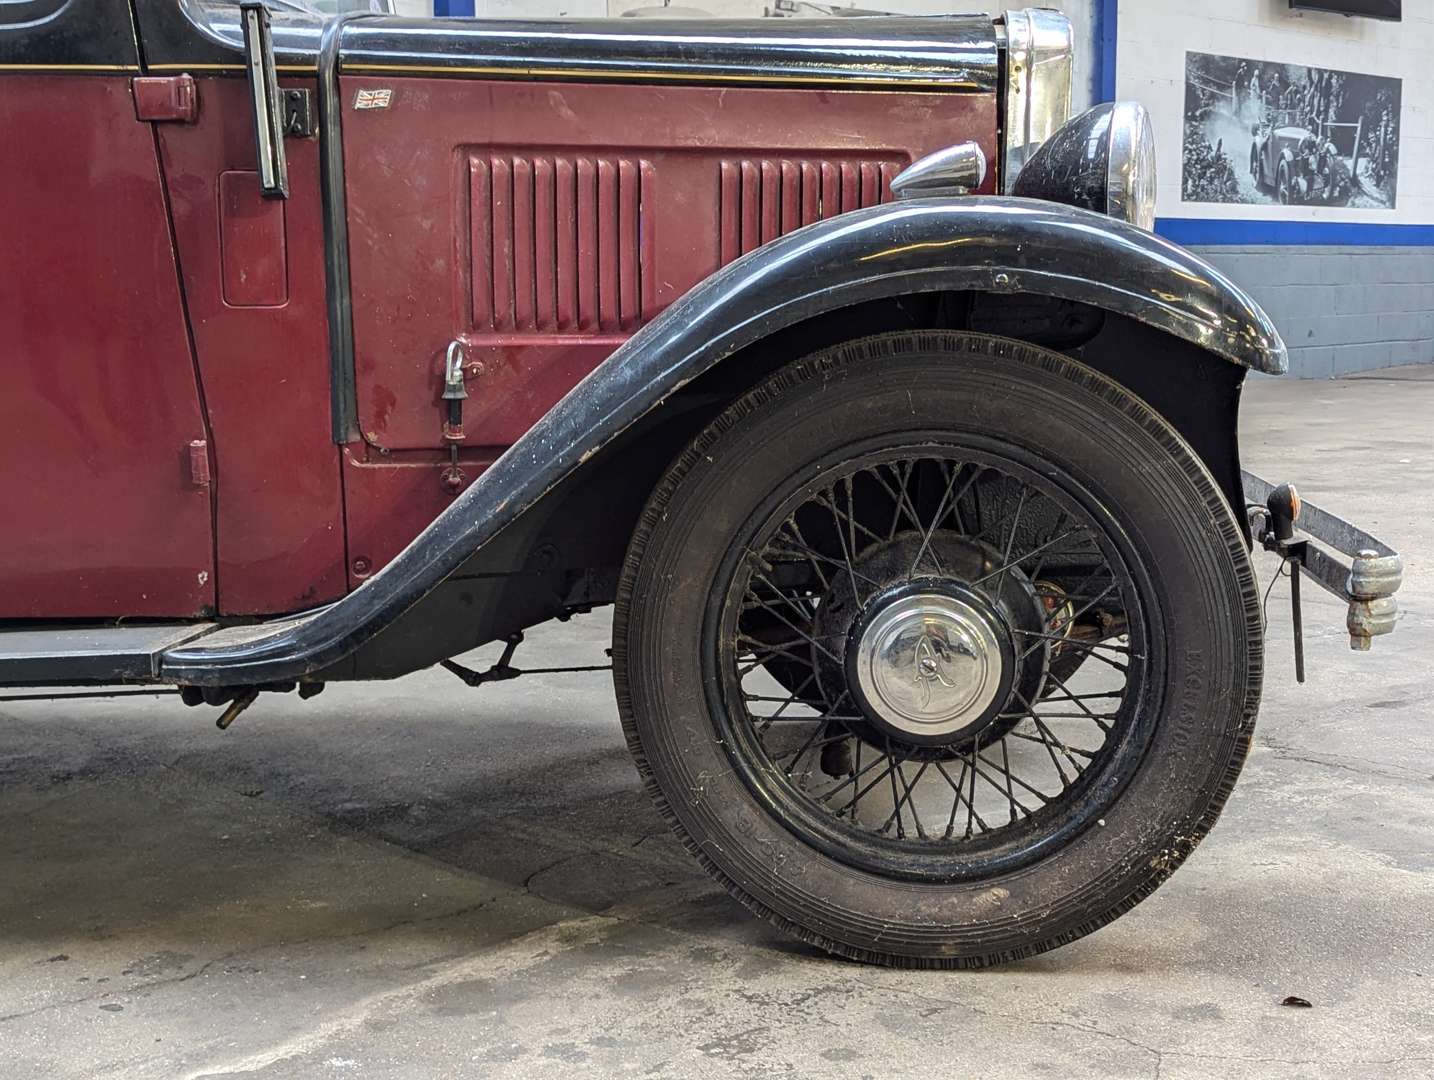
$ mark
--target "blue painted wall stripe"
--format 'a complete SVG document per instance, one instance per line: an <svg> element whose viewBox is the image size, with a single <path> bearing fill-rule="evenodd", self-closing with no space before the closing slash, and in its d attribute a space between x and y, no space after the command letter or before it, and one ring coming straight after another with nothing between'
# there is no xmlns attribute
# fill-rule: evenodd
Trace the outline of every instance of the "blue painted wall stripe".
<svg viewBox="0 0 1434 1080"><path fill-rule="evenodd" d="M1098 69L1097 82L1099 102L1116 101L1118 0L1098 0L1096 33L1098 44Z"/></svg>
<svg viewBox="0 0 1434 1080"><path fill-rule="evenodd" d="M475 0L434 0L434 15L439 16L462 16L471 17L475 15Z"/></svg>
<svg viewBox="0 0 1434 1080"><path fill-rule="evenodd" d="M1286 245L1291 246L1334 245L1369 246L1434 246L1434 225L1332 222L1169 218L1158 218L1155 232L1173 241L1188 246Z"/></svg>

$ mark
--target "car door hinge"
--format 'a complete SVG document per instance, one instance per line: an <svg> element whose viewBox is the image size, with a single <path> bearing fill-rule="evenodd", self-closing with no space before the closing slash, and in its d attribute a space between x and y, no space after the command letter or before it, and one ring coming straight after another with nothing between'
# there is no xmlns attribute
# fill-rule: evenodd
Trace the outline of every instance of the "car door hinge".
<svg viewBox="0 0 1434 1080"><path fill-rule="evenodd" d="M207 441L203 440L193 440L188 445L188 466L191 485L196 488L206 488L210 485L211 477Z"/></svg>
<svg viewBox="0 0 1434 1080"><path fill-rule="evenodd" d="M197 122L199 105L196 82L190 74L182 74L174 76L155 77L151 76L136 77L131 81L137 119L143 121L166 121L192 123Z"/></svg>

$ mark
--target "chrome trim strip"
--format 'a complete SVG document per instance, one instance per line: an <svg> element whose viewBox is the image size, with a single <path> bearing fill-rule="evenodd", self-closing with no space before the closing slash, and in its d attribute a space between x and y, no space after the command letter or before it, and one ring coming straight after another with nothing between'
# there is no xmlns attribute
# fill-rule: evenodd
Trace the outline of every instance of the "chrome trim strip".
<svg viewBox="0 0 1434 1080"><path fill-rule="evenodd" d="M1067 16L1047 9L1029 8L1005 13L1006 63L1004 78L1003 153L1000 168L1000 191L1010 194L1021 168L1039 146L1054 134L1070 117L1072 96L1073 32Z"/></svg>
<svg viewBox="0 0 1434 1080"><path fill-rule="evenodd" d="M729 81L841 85L845 83L985 92L996 90L999 58L991 23L983 17L951 15L924 17L874 17L786 20L756 19L438 20L379 18L355 28L344 40L343 71L421 71L428 74L482 74L500 78L562 77L720 83Z"/></svg>
<svg viewBox="0 0 1434 1080"><path fill-rule="evenodd" d="M340 71L510 79L620 80L646 82L795 85L992 93L998 91L1000 61L995 29L988 15L876 16L805 19L505 19L373 17L344 33ZM183 58L216 70L224 70L225 53L238 48L242 37L232 0L180 0L185 16L216 54ZM273 38L281 69L313 63L325 24L316 16L274 9ZM178 65L180 58L163 55L153 67Z"/></svg>

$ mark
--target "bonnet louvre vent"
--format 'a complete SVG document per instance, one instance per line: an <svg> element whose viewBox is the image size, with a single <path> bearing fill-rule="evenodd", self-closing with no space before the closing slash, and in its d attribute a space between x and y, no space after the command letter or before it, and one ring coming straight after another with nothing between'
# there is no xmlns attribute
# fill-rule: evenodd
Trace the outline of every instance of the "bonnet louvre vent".
<svg viewBox="0 0 1434 1080"><path fill-rule="evenodd" d="M643 189L651 174L648 162L626 157L476 155L469 158L473 321L476 331L504 332L601 333L636 329L642 317L640 244Z"/></svg>
<svg viewBox="0 0 1434 1080"><path fill-rule="evenodd" d="M793 159L727 159L720 162L719 223L721 264L727 263L777 237L814 221L891 200L890 182L906 161L889 155L885 158L859 157Z"/></svg>

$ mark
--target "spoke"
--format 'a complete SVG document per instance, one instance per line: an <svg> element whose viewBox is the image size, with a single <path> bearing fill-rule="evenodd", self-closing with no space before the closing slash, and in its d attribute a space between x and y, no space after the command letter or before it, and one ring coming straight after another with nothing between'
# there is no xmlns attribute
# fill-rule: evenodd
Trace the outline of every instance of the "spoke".
<svg viewBox="0 0 1434 1080"><path fill-rule="evenodd" d="M856 743L852 775L860 775L861 771L861 758L863 742L860 738L856 738ZM858 823L858 808L854 805L852 809L852 814L851 819L853 823Z"/></svg>
<svg viewBox="0 0 1434 1080"><path fill-rule="evenodd" d="M1017 629L1013 628L1011 632L1026 637L1039 639L1088 650L1102 648L1127 655L1131 655L1131 650L1125 646L1105 644L1103 641L1091 642L1056 634L1042 633ZM1141 655L1136 659L1144 659Z"/></svg>
<svg viewBox="0 0 1434 1080"><path fill-rule="evenodd" d="M1043 712L1039 714L1044 720L1061 719L1078 719L1109 720L1114 719L1117 714L1067 713ZM1000 714L1002 718L1025 718L1028 714L1023 711L1017 711ZM1046 698L1036 703L1038 708L1046 703Z"/></svg>
<svg viewBox="0 0 1434 1080"><path fill-rule="evenodd" d="M1068 755L1078 755L1088 760L1093 760L1097 757L1097 753L1070 746L1060 741L1056 740L1058 746ZM1007 737L1015 738L1041 744L1041 738L1020 732L1012 731L1007 733ZM1056 739L1052 733L1051 739Z"/></svg>
<svg viewBox="0 0 1434 1080"><path fill-rule="evenodd" d="M856 536L856 518L851 479L849 474L842 481L846 496L848 531L846 548L849 560L859 551ZM879 542L879 538L873 533L872 538ZM832 496L835 500L835 491Z"/></svg>
<svg viewBox="0 0 1434 1080"><path fill-rule="evenodd" d="M784 719L790 721L806 719L812 719L805 717L785 717L781 716L790 706L796 702L807 687L817 677L814 670L792 693L771 716L753 717L762 721L762 725L759 729L759 737L769 729L771 724ZM743 694L744 700L766 700L775 701L780 699L770 698L758 698L753 695Z"/></svg>
<svg viewBox="0 0 1434 1080"><path fill-rule="evenodd" d="M1102 553L1100 563L1089 573L1071 590L1062 590L1060 595L1068 599L1085 599L1086 597L1080 595L1081 591L1101 574L1112 569Z"/></svg>
<svg viewBox="0 0 1434 1080"><path fill-rule="evenodd" d="M1094 599L1091 594L1079 594L1075 592L1053 591L1036 587L1033 591L1036 597L1061 601L1069 601L1073 603Z"/></svg>
<svg viewBox="0 0 1434 1080"><path fill-rule="evenodd" d="M937 528L946 515L948 506L952 501L952 490L965 465L952 473L933 518L930 528L923 531L922 543L913 561L907 576L909 581L913 576ZM978 468L955 497L956 502L968 491L983 472Z"/></svg>
<svg viewBox="0 0 1434 1080"><path fill-rule="evenodd" d="M864 599L857 584L857 573L853 564L853 554L847 546L846 534L837 511L833 503L819 497L819 501L827 508L832 518L845 561L845 569L850 579L853 595L859 603L863 603Z"/></svg>
<svg viewBox="0 0 1434 1080"><path fill-rule="evenodd" d="M848 510L844 512L836 505L834 486L816 497L816 501L828 506L829 510L833 515L846 518L849 524L847 528L853 532L853 550L854 548L854 530L860 530L875 543L883 542L885 538L879 535L865 524L856 518L852 501L848 491ZM828 501L824 500L822 495L826 496Z"/></svg>
<svg viewBox="0 0 1434 1080"><path fill-rule="evenodd" d="M954 782L939 760L935 762L937 769L952 787L955 798L943 839L950 839L954 833L955 823L959 810L964 806L968 810L967 838L972 834L971 829L972 821L983 832L990 831L990 826L974 811L974 806L965 793L964 787L969 769L968 762L963 758L961 774Z"/></svg>
<svg viewBox="0 0 1434 1080"><path fill-rule="evenodd" d="M1078 763L1075 759L1072 748L1068 747L1045 723L1039 716L1032 714L1032 718L1043 738L1048 738L1065 756L1075 770L1078 777L1086 768ZM1094 759L1095 754L1086 753L1087 758Z"/></svg>
<svg viewBox="0 0 1434 1080"><path fill-rule="evenodd" d="M783 759L795 755L790 768L794 769L801 756L810 749L816 749L852 738L849 733L844 732L838 735L824 737L815 741L809 741L796 751L788 750L772 756L772 761L779 764Z"/></svg>
<svg viewBox="0 0 1434 1080"><path fill-rule="evenodd" d="M795 647L799 647L804 643L802 639L795 639L776 642L768 642L739 631L736 641L739 648L739 656L749 652L755 654L759 649L773 654L794 655L785 651ZM748 648L740 649L745 644Z"/></svg>
<svg viewBox="0 0 1434 1080"><path fill-rule="evenodd" d="M814 647L822 652L836 663L840 664L843 662L833 652L825 647L814 637L806 633L789 621L783 614L753 595L754 597L762 607L793 631L797 633Z"/></svg>
<svg viewBox="0 0 1434 1080"><path fill-rule="evenodd" d="M1062 508L1057 519L1050 532L1050 536L1056 535L1069 519L1069 513ZM1043 555L1030 574L1031 579L1038 579L1049 555Z"/></svg>
<svg viewBox="0 0 1434 1080"><path fill-rule="evenodd" d="M970 760L972 772L970 791L967 796L967 807L968 813L965 837L970 838L973 833L972 826L977 817L974 805L975 799L976 781L979 770L974 760L979 756L980 748L979 737L973 744Z"/></svg>
<svg viewBox="0 0 1434 1080"><path fill-rule="evenodd" d="M1041 736L1040 742L1044 745L1061 780L1063 789L1069 788L1071 780L1066 774L1052 744L1046 738L1046 730L1020 692L1016 689L1015 694L1026 705L1027 715L1036 720L1037 729ZM1077 775L1080 770L1077 766Z"/></svg>
<svg viewBox="0 0 1434 1080"><path fill-rule="evenodd" d="M760 582L771 590L773 594L802 619L809 623L813 620L813 613L811 609L798 603L798 599L788 595L755 566L751 566L751 572L753 579ZM766 606L758 592L749 585L746 594L759 604ZM762 563L760 557L749 552L749 563Z"/></svg>
<svg viewBox="0 0 1434 1080"><path fill-rule="evenodd" d="M1044 743L1065 785L1069 787L1069 783L1051 747L1059 748L1076 771L1077 777L1085 768L1076 762L1069 749L1049 728L1020 691L1012 689L1015 695L1026 708L1026 715L1034 722L1041 737L1040 741Z"/></svg>
<svg viewBox="0 0 1434 1080"><path fill-rule="evenodd" d="M1118 691L1095 692L1080 694L1066 694L1058 696L1048 696L1042 698L1042 703L1049 702L1059 703L1064 702L1074 702L1115 698L1120 698L1124 697L1124 690ZM1047 672L1049 677L1060 684L1059 678Z"/></svg>
<svg viewBox="0 0 1434 1080"><path fill-rule="evenodd" d="M812 793L812 798L818 802L826 802L849 786L857 786L861 777L883 761L885 757L878 757L869 764L863 768L854 768L853 772L829 789L825 791ZM858 792L854 799L858 800L867 788ZM858 753L862 743L858 737ZM884 777L883 773L873 783L877 782ZM835 816L840 816L841 811L837 811ZM842 809L853 804L849 802Z"/></svg>
<svg viewBox="0 0 1434 1080"><path fill-rule="evenodd" d="M744 665L739 662L738 667L739 673L743 679L753 671L775 660L785 660L792 663L796 663L815 670L815 665L809 656L793 652L785 648L775 648L765 650L766 656L757 656L754 651L750 662Z"/></svg>
<svg viewBox="0 0 1434 1080"><path fill-rule="evenodd" d="M949 513L955 518L956 531L961 534L967 533L960 511L960 498L959 496L951 502ZM941 466L943 475L947 475L948 487L952 481L952 476L948 473L949 463L942 461ZM964 463L960 463L955 471L959 473L960 469L964 467Z"/></svg>
<svg viewBox="0 0 1434 1080"><path fill-rule="evenodd" d="M897 533L902 514L909 511L908 516L914 528L921 529L919 517L910 502L907 489L911 463L908 462L905 476L889 463L880 463L866 471L876 479L892 500L894 509L892 522L888 533L887 540L893 539ZM895 490L890 486L881 471L884 467L891 469L896 478L898 486Z"/></svg>
<svg viewBox="0 0 1434 1080"><path fill-rule="evenodd" d="M783 528L789 528L798 547L802 549L821 583L823 593L830 592L830 584L823 573L818 561L814 557L814 553L801 531L794 514L784 523ZM781 530L777 530L779 536Z"/></svg>
<svg viewBox="0 0 1434 1080"><path fill-rule="evenodd" d="M909 807L919 838L923 839L927 838L919 819L916 809L915 804L910 802L912 794L919 781L931 762L924 762L918 770L913 780L908 784L905 778L904 773L898 765L895 774L899 779L904 793L896 804L891 815L878 831L884 833L890 826L894 818L898 823L898 836L903 835L901 826L899 822L901 805L910 803Z"/></svg>
<svg viewBox="0 0 1434 1080"><path fill-rule="evenodd" d="M1000 741L1002 756L1002 768L1006 778L1006 791L1010 806L1010 820L1013 824L1017 819L1016 809L1018 804L1015 799L1012 787L1012 778L1009 763L1008 749L1004 737Z"/></svg>
<svg viewBox="0 0 1434 1080"><path fill-rule="evenodd" d="M1113 583L1066 620L1067 623L1073 623L1102 599L1118 587ZM1041 647L1043 643L1039 640L1027 647L1017 658L1017 663ZM1070 639L1060 638L1062 642ZM1088 655L1099 655L1092 653Z"/></svg>
<svg viewBox="0 0 1434 1080"><path fill-rule="evenodd" d="M1012 783L1028 792L1036 798L1044 805L1052 802L1051 798L1014 773L1010 774ZM996 769L1000 767L996 762L989 760L978 753L975 758L981 763ZM1003 790L999 784L977 768L978 774L989 783L998 790ZM1022 810L1028 815L1033 812L1021 805Z"/></svg>
<svg viewBox="0 0 1434 1080"><path fill-rule="evenodd" d="M774 549L769 545L765 551L775 555L793 556L815 562L822 562L836 568L838 573L845 573L848 569L847 564L808 547L795 544L789 540L797 550ZM852 572L858 577L874 586L880 583L853 568Z"/></svg>
<svg viewBox="0 0 1434 1080"><path fill-rule="evenodd" d="M853 806L861 797L882 781L893 766L889 765L887 770L881 773L865 787L858 790L852 799L834 812L835 816L841 816L848 808ZM825 798L829 798L848 784L855 784L861 774L857 774L850 778L837 788L826 794ZM889 755L882 754L873 761L864 772L873 768L885 761L890 762Z"/></svg>
<svg viewBox="0 0 1434 1080"><path fill-rule="evenodd" d="M1005 572L1075 533L1082 530L1077 527L1041 545L970 583L974 587L979 586L989 579Z"/></svg>
<svg viewBox="0 0 1434 1080"><path fill-rule="evenodd" d="M979 767L978 762L999 770L1002 766L982 756L978 752L970 763L972 774L972 797L974 798L974 780L979 777L996 791L1007 796L1009 800L1028 817L1034 812L1015 798L1009 784L1005 787ZM1041 800L1043 804L1051 801L1046 796L1007 770L1006 774L1010 783L1021 787ZM963 763L963 779L966 771L966 764Z"/></svg>
<svg viewBox="0 0 1434 1080"><path fill-rule="evenodd" d="M996 594L999 595L1004 584L1007 570L1011 566L1010 557L1018 532L1021 515L1024 508L1029 489L1023 485L1021 492L1011 524L1011 530L1003 554L1003 561L1006 565L1002 567L995 589Z"/></svg>
<svg viewBox="0 0 1434 1080"><path fill-rule="evenodd" d="M1073 703L1105 733L1109 733L1112 728L1084 704L1085 700L1115 696L1120 696L1123 704L1124 690L1118 695L1108 693L1104 694L1074 695L1063 680L1048 670L1047 674L1065 693L1065 697L1058 700Z"/></svg>
<svg viewBox="0 0 1434 1080"><path fill-rule="evenodd" d="M1129 670L1127 666L1111 659L1097 652L1089 652L1086 654L1088 658L1097 660L1124 674ZM1136 659L1144 659L1137 656Z"/></svg>
<svg viewBox="0 0 1434 1080"><path fill-rule="evenodd" d="M791 764L784 768L786 775L790 777L801 757L825 731L827 726L827 720L822 720L816 725L812 734L796 753Z"/></svg>
<svg viewBox="0 0 1434 1080"><path fill-rule="evenodd" d="M939 759L936 764L938 770L952 788L955 796L943 838L949 840L954 832L955 820L962 803L962 785L964 784L967 766L963 760L961 776L958 781L952 781Z"/></svg>
<svg viewBox="0 0 1434 1080"><path fill-rule="evenodd" d="M897 838L904 838L905 834L904 825L900 812L902 804L899 795L897 784L897 777L900 772L900 762L894 762L894 768L887 771L891 779L891 783L894 806L893 816L895 817L897 829ZM888 742L888 750L887 755L888 759L892 759ZM888 825L892 819L888 818ZM885 832L885 825L881 831Z"/></svg>

